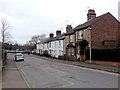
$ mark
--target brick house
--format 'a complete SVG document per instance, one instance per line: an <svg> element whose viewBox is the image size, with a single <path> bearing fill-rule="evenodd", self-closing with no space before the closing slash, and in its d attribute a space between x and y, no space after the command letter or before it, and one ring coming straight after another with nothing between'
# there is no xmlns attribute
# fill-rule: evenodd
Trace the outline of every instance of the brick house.
<svg viewBox="0 0 120 90"><path fill-rule="evenodd" d="M120 45L120 22L111 14L109 12L97 17L96 16L95 10L91 9L89 9L88 12L87 17L87 21L84 23L77 26L73 29L67 26L66 29L66 35L65 39L66 47L66 57L71 56L72 58L70 59L79 59L80 57L80 41L83 39L87 40L90 44L90 36L91 38L91 47L94 48L98 49L101 48L110 48L119 47ZM72 34L74 36L73 39L75 41L71 42L70 43L70 38ZM72 56L74 55L75 57Z"/></svg>
<svg viewBox="0 0 120 90"><path fill-rule="evenodd" d="M67 25L66 29L65 40L65 48L66 52L65 50L66 54L66 59L73 60L75 60L75 55L76 57L75 52L75 33L71 25Z"/></svg>
<svg viewBox="0 0 120 90"><path fill-rule="evenodd" d="M80 39L82 39L82 38L88 40L86 41L90 42L89 39L89 31L88 29L90 26L91 30L91 36L92 44L91 42L92 48L98 48L117 47L120 45L120 31L118 27L120 24L120 22L111 14L109 12L100 16L96 17L96 14L94 10L93 11L92 9L88 10L87 18L88 16L88 21L83 24L79 25L76 27L74 29L76 33L76 37L77 39L76 41L80 40L77 37L80 37L81 34L82 36Z"/></svg>

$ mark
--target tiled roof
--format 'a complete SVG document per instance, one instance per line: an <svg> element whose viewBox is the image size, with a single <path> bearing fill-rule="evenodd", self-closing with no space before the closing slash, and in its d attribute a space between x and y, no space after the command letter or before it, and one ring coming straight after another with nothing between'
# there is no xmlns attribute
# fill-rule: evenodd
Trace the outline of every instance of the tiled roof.
<svg viewBox="0 0 120 90"><path fill-rule="evenodd" d="M60 34L62 35L59 35L55 37L53 37L55 38L49 41L51 41L60 40L65 38L64 35L65 34Z"/></svg>
<svg viewBox="0 0 120 90"><path fill-rule="evenodd" d="M75 33L74 29L70 30L69 32L65 33L65 35L74 34Z"/></svg>
<svg viewBox="0 0 120 90"><path fill-rule="evenodd" d="M47 43L51 41L60 40L64 39L65 37L65 35L63 34L60 35L52 38L47 38L38 43L38 44Z"/></svg>
<svg viewBox="0 0 120 90"><path fill-rule="evenodd" d="M75 27L74 30L77 31L75 30L80 30L84 28L86 28L90 26L105 16L111 13L108 13L110 12L107 13L102 15L94 18L90 20L89 20L86 22Z"/></svg>

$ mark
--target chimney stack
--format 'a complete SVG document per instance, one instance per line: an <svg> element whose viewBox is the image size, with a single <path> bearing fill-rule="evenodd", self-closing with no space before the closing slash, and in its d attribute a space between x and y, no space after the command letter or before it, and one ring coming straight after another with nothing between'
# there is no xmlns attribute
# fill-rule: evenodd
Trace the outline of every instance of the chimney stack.
<svg viewBox="0 0 120 90"><path fill-rule="evenodd" d="M61 30L57 30L56 32L56 36L62 35L61 34Z"/></svg>
<svg viewBox="0 0 120 90"><path fill-rule="evenodd" d="M88 12L87 16L87 20L88 20L92 19L96 17L96 14L94 9L89 9Z"/></svg>
<svg viewBox="0 0 120 90"><path fill-rule="evenodd" d="M72 26L71 25L67 25L66 29L66 33L67 33L72 30Z"/></svg>
<svg viewBox="0 0 120 90"><path fill-rule="evenodd" d="M54 36L53 32L52 34L51 32L49 35L50 38L53 38Z"/></svg>

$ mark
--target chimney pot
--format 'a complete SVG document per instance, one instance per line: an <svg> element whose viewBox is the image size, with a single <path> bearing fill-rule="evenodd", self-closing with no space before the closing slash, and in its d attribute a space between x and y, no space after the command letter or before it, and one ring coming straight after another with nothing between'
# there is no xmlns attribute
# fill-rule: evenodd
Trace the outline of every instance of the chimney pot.
<svg viewBox="0 0 120 90"><path fill-rule="evenodd" d="M67 33L72 30L72 26L71 25L67 25L66 29L66 33Z"/></svg>
<svg viewBox="0 0 120 90"><path fill-rule="evenodd" d="M94 9L89 9L88 12L87 16L87 20L88 20L92 19L96 17L96 14Z"/></svg>
<svg viewBox="0 0 120 90"><path fill-rule="evenodd" d="M53 32L52 34L51 32L49 35L50 38L53 38L54 36Z"/></svg>
<svg viewBox="0 0 120 90"><path fill-rule="evenodd" d="M61 35L61 30L57 30L56 32L56 36Z"/></svg>

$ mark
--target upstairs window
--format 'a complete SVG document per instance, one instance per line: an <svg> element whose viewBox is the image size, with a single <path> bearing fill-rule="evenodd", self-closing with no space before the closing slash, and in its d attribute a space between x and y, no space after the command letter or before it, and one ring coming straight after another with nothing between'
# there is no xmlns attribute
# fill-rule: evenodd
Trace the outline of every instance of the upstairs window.
<svg viewBox="0 0 120 90"><path fill-rule="evenodd" d="M55 42L55 48L56 46L56 40Z"/></svg>
<svg viewBox="0 0 120 90"><path fill-rule="evenodd" d="M61 47L61 41L59 39L59 47Z"/></svg>
<svg viewBox="0 0 120 90"><path fill-rule="evenodd" d="M70 35L70 42L74 42L74 35Z"/></svg>
<svg viewBox="0 0 120 90"><path fill-rule="evenodd" d="M50 43L50 48L51 46L51 41Z"/></svg>
<svg viewBox="0 0 120 90"><path fill-rule="evenodd" d="M82 39L83 37L83 31L78 31L78 39Z"/></svg>

